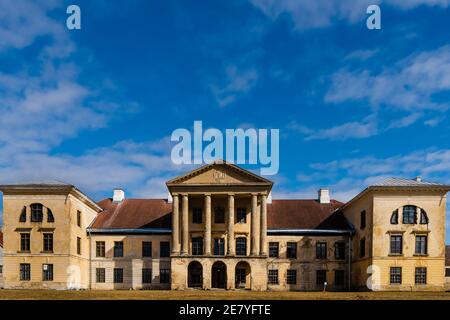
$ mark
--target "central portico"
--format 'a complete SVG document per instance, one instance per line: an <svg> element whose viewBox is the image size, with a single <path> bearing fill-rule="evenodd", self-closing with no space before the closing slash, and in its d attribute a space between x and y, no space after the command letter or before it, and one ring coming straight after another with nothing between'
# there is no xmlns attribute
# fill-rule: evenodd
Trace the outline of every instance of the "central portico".
<svg viewBox="0 0 450 320"><path fill-rule="evenodd" d="M225 289L244 288L255 290L265 290L267 286L267 217L267 201L273 184L272 182L234 165L220 161L202 167L187 174L168 181L167 185L172 198L172 272L172 289L184 289L188 287L208 289L213 288L221 288Z"/></svg>

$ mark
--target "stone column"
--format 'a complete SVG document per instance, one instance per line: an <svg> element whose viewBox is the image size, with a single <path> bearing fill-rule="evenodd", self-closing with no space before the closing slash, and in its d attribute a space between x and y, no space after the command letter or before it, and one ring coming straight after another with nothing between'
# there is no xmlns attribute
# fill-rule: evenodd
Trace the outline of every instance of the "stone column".
<svg viewBox="0 0 450 320"><path fill-rule="evenodd" d="M209 194L205 194L204 202L205 220L205 224L204 245L204 254L207 255L211 255L211 195Z"/></svg>
<svg viewBox="0 0 450 320"><path fill-rule="evenodd" d="M255 256L259 254L259 250L258 249L259 245L258 228L258 224L259 224L257 212L258 208L257 199L257 194L252 194L251 216L251 255Z"/></svg>
<svg viewBox="0 0 450 320"><path fill-rule="evenodd" d="M172 207L173 205L172 212L172 254L178 255L180 253L179 224L179 198L178 194L173 194L172 196L173 200Z"/></svg>
<svg viewBox="0 0 450 320"><path fill-rule="evenodd" d="M227 255L231 255L231 256L235 255L235 251L234 230L234 194L229 194L228 197L228 208L227 229Z"/></svg>
<svg viewBox="0 0 450 320"><path fill-rule="evenodd" d="M188 229L189 225L188 216L188 196L189 195L185 194L182 197L182 246L181 253L186 256L189 252L189 234Z"/></svg>
<svg viewBox="0 0 450 320"><path fill-rule="evenodd" d="M267 196L262 194L261 199L261 215L260 219L261 223L260 228L260 255L265 256L267 256L267 204Z"/></svg>

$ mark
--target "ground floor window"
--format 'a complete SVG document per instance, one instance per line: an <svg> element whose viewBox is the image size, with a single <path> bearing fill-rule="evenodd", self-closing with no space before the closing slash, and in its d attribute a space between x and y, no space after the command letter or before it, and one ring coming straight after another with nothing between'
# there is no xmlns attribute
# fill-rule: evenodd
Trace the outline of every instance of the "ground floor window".
<svg viewBox="0 0 450 320"><path fill-rule="evenodd" d="M53 264L43 264L43 277L42 275L43 281L53 281Z"/></svg>
<svg viewBox="0 0 450 320"><path fill-rule="evenodd" d="M123 283L123 269L121 268L114 268L114 283Z"/></svg>
<svg viewBox="0 0 450 320"><path fill-rule="evenodd" d="M170 283L170 270L168 269L160 269L160 283Z"/></svg>
<svg viewBox="0 0 450 320"><path fill-rule="evenodd" d="M148 284L152 282L152 269L150 268L143 268L142 271L142 283L144 284Z"/></svg>
<svg viewBox="0 0 450 320"><path fill-rule="evenodd" d="M275 285L279 283L278 278L278 270L273 270L275 269L268 271L268 284Z"/></svg>
<svg viewBox="0 0 450 320"><path fill-rule="evenodd" d="M23 281L29 281L31 276L31 265L29 264L20 264L20 280Z"/></svg>
<svg viewBox="0 0 450 320"><path fill-rule="evenodd" d="M99 283L105 283L105 268L96 268L96 282Z"/></svg>
<svg viewBox="0 0 450 320"><path fill-rule="evenodd" d="M287 284L289 284L293 285L297 284L297 270L287 270L287 276L286 274L287 280Z"/></svg>
<svg viewBox="0 0 450 320"><path fill-rule="evenodd" d="M401 284L402 282L402 268L400 267L391 267L390 270L390 283L393 284Z"/></svg>
<svg viewBox="0 0 450 320"><path fill-rule="evenodd" d="M316 285L324 285L324 284L326 281L326 270L316 270Z"/></svg>
<svg viewBox="0 0 450 320"><path fill-rule="evenodd" d="M245 287L246 281L246 269L244 268L236 268L236 275L235 284L237 288Z"/></svg>
<svg viewBox="0 0 450 320"><path fill-rule="evenodd" d="M427 269L424 267L416 267L415 270L415 284L426 284L427 273Z"/></svg>
<svg viewBox="0 0 450 320"><path fill-rule="evenodd" d="M214 241L214 255L224 255L225 253L225 243L223 238L215 238Z"/></svg>
<svg viewBox="0 0 450 320"><path fill-rule="evenodd" d="M450 268L446 268L445 271L445 277L450 277Z"/></svg>
<svg viewBox="0 0 450 320"><path fill-rule="evenodd" d="M344 271L342 270L335 270L335 286L343 286L345 282Z"/></svg>

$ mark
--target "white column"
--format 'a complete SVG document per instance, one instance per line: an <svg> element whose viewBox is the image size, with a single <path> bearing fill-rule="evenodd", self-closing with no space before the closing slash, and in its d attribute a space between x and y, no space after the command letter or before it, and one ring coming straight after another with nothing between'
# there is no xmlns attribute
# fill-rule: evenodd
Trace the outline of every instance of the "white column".
<svg viewBox="0 0 450 320"><path fill-rule="evenodd" d="M172 217L172 253L176 255L180 253L179 224L179 198L178 194L173 194L172 196L173 200Z"/></svg>
<svg viewBox="0 0 450 320"><path fill-rule="evenodd" d="M259 223L257 213L258 206L257 205L257 194L252 194L251 216L251 255L258 255L259 240L258 233L258 225Z"/></svg>
<svg viewBox="0 0 450 320"><path fill-rule="evenodd" d="M234 194L229 194L228 197L228 209L227 230L227 255L234 255L235 253L234 229Z"/></svg>
<svg viewBox="0 0 450 320"><path fill-rule="evenodd" d="M189 195L185 194L182 197L182 248L181 253L186 256L189 252L189 233L188 229L189 225L188 216L188 196Z"/></svg>
<svg viewBox="0 0 450 320"><path fill-rule="evenodd" d="M262 194L261 199L261 215L260 219L261 223L260 230L260 255L267 256L267 204L267 196Z"/></svg>
<svg viewBox="0 0 450 320"><path fill-rule="evenodd" d="M205 220L205 225L204 246L204 254L207 255L211 255L211 195L209 194L205 194L204 202Z"/></svg>

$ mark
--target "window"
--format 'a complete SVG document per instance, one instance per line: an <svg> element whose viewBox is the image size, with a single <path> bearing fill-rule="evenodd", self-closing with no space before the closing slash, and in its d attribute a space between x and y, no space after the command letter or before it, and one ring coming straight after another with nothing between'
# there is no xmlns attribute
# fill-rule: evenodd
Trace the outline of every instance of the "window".
<svg viewBox="0 0 450 320"><path fill-rule="evenodd" d="M47 222L52 223L54 222L54 217L52 212L51 209L47 208Z"/></svg>
<svg viewBox="0 0 450 320"><path fill-rule="evenodd" d="M295 242L287 242L287 258L290 259L296 259L297 257L297 243Z"/></svg>
<svg viewBox="0 0 450 320"><path fill-rule="evenodd" d="M105 242L103 241L96 241L96 257L105 257Z"/></svg>
<svg viewBox="0 0 450 320"><path fill-rule="evenodd" d="M279 256L279 243L277 242L269 242L269 257L278 258Z"/></svg>
<svg viewBox="0 0 450 320"><path fill-rule="evenodd" d="M236 268L236 272L235 277L236 277L235 284L236 288L245 288L246 280L246 269L244 268Z"/></svg>
<svg viewBox="0 0 450 320"><path fill-rule="evenodd" d="M81 211L77 210L77 226L80 227L81 227Z"/></svg>
<svg viewBox="0 0 450 320"><path fill-rule="evenodd" d="M96 282L99 283L105 283L105 268L96 268Z"/></svg>
<svg viewBox="0 0 450 320"><path fill-rule="evenodd" d="M393 224L398 224L398 209L394 211L391 216L390 223Z"/></svg>
<svg viewBox="0 0 450 320"><path fill-rule="evenodd" d="M341 260L345 259L345 242L335 242L335 259L337 260Z"/></svg>
<svg viewBox="0 0 450 320"><path fill-rule="evenodd" d="M287 284L289 284L293 285L297 284L297 270L287 270L287 276L286 274Z"/></svg>
<svg viewBox="0 0 450 320"><path fill-rule="evenodd" d="M325 242L317 242L316 245L316 258L319 259L326 259L327 257L327 243Z"/></svg>
<svg viewBox="0 0 450 320"><path fill-rule="evenodd" d="M114 244L114 257L123 257L124 252L123 251L123 241L115 241Z"/></svg>
<svg viewBox="0 0 450 320"><path fill-rule="evenodd" d="M170 257L170 243L167 241L161 241L160 244L160 257Z"/></svg>
<svg viewBox="0 0 450 320"><path fill-rule="evenodd" d="M268 284L273 285L277 285L279 283L278 280L278 270L274 270L274 269L272 270L268 270Z"/></svg>
<svg viewBox="0 0 450 320"><path fill-rule="evenodd" d="M359 247L360 258L366 257L365 256L366 249L365 242L365 238L361 238L363 239L360 239L360 249Z"/></svg>
<svg viewBox="0 0 450 320"><path fill-rule="evenodd" d="M324 284L326 281L326 270L316 270L316 285L324 285Z"/></svg>
<svg viewBox="0 0 450 320"><path fill-rule="evenodd" d="M203 238L201 237L195 237L197 238L192 238L192 255L202 255L203 253Z"/></svg>
<svg viewBox="0 0 450 320"><path fill-rule="evenodd" d="M246 208L237 208L236 221L238 223L240 223L245 224L246 222L247 211Z"/></svg>
<svg viewBox="0 0 450 320"><path fill-rule="evenodd" d="M345 280L344 274L344 270L335 270L335 272L334 277L335 275L334 284L336 286L344 286Z"/></svg>
<svg viewBox="0 0 450 320"><path fill-rule="evenodd" d="M214 241L214 255L223 255L225 254L224 247L224 239L222 238L215 238Z"/></svg>
<svg viewBox="0 0 450 320"><path fill-rule="evenodd" d="M143 268L142 271L142 282L143 284L147 284L152 283L152 269L150 268Z"/></svg>
<svg viewBox="0 0 450 320"><path fill-rule="evenodd" d="M30 233L21 233L20 236L20 251L25 252L29 252L30 250Z"/></svg>
<svg viewBox="0 0 450 320"><path fill-rule="evenodd" d="M445 277L450 277L450 268L446 268L445 271Z"/></svg>
<svg viewBox="0 0 450 320"><path fill-rule="evenodd" d="M401 284L402 282L402 268L400 267L391 267L390 270L390 284Z"/></svg>
<svg viewBox="0 0 450 320"><path fill-rule="evenodd" d="M203 216L202 212L202 208L193 208L193 217L192 215L193 221L191 221L195 224L201 224L202 222L202 216Z"/></svg>
<svg viewBox="0 0 450 320"><path fill-rule="evenodd" d="M123 269L121 268L114 268L114 278L113 276L114 280L114 283L123 283Z"/></svg>
<svg viewBox="0 0 450 320"><path fill-rule="evenodd" d="M170 283L170 270L168 269L160 269L160 283Z"/></svg>
<svg viewBox="0 0 450 320"><path fill-rule="evenodd" d="M364 209L360 214L360 229L365 229L366 225L366 212Z"/></svg>
<svg viewBox="0 0 450 320"><path fill-rule="evenodd" d="M42 280L45 281L53 281L53 264L43 264L43 269Z"/></svg>
<svg viewBox="0 0 450 320"><path fill-rule="evenodd" d="M391 235L390 240L390 254L402 254L402 235Z"/></svg>
<svg viewBox="0 0 450 320"><path fill-rule="evenodd" d="M143 241L142 244L142 257L152 257L152 242L148 241Z"/></svg>
<svg viewBox="0 0 450 320"><path fill-rule="evenodd" d="M3 272L3 265L0 265L0 274L4 273Z"/></svg>
<svg viewBox="0 0 450 320"><path fill-rule="evenodd" d="M43 251L46 252L53 252L53 234L51 233L44 233L43 236Z"/></svg>
<svg viewBox="0 0 450 320"><path fill-rule="evenodd" d="M26 207L25 205L22 209L19 219L19 222L26 222Z"/></svg>
<svg viewBox="0 0 450 320"><path fill-rule="evenodd" d="M428 221L428 217L426 213L423 209L420 209L420 224L428 224L429 220Z"/></svg>
<svg viewBox="0 0 450 320"><path fill-rule="evenodd" d="M215 223L219 224L224 223L225 223L225 218L224 209L221 207L216 207L215 210L214 214L215 218Z"/></svg>
<svg viewBox="0 0 450 320"><path fill-rule="evenodd" d="M80 255L81 255L81 238L79 237L77 237L77 254Z"/></svg>
<svg viewBox="0 0 450 320"><path fill-rule="evenodd" d="M243 237L241 237L236 239L236 255L238 255L245 256L247 253L247 239Z"/></svg>
<svg viewBox="0 0 450 320"><path fill-rule="evenodd" d="M428 282L426 281L427 275L427 269L424 267L416 267L415 270L415 284L425 284Z"/></svg>
<svg viewBox="0 0 450 320"><path fill-rule="evenodd" d="M31 222L42 222L43 218L43 205L41 204L31 204Z"/></svg>
<svg viewBox="0 0 450 320"><path fill-rule="evenodd" d="M31 272L31 265L29 264L20 264L20 280L23 281L28 281L30 280Z"/></svg>
<svg viewBox="0 0 450 320"><path fill-rule="evenodd" d="M415 224L416 222L416 214L417 208L416 206L408 205L403 207L403 224Z"/></svg>
<svg viewBox="0 0 450 320"><path fill-rule="evenodd" d="M415 254L422 255L426 255L427 253L427 236L425 235L417 235L416 238L415 250Z"/></svg>

